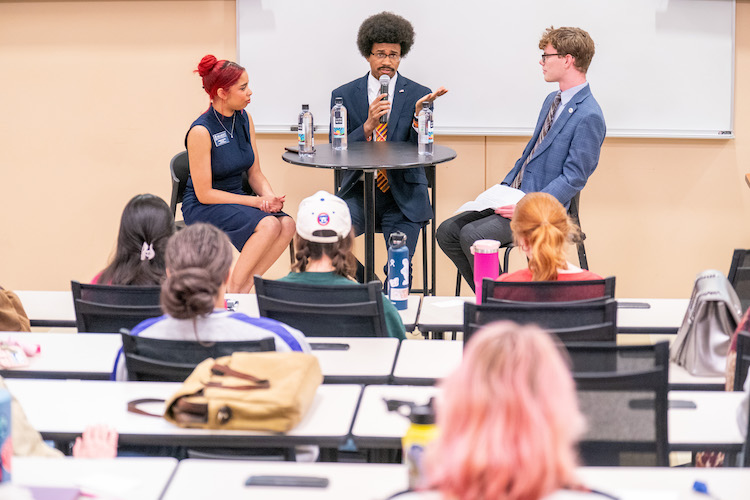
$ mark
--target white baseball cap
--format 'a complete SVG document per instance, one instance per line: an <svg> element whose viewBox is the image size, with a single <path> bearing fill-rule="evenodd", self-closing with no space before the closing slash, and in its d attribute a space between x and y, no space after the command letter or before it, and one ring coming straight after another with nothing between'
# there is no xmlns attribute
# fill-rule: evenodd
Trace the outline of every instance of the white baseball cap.
<svg viewBox="0 0 750 500"><path fill-rule="evenodd" d="M322 190L300 202L296 222L297 233L306 240L319 243L335 243L341 238L345 238L350 232L352 226L350 212L346 203L340 198Z"/></svg>

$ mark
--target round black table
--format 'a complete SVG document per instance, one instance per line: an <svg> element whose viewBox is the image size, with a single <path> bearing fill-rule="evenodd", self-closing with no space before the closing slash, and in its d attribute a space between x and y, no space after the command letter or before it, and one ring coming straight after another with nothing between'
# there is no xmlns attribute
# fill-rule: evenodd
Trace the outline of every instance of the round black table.
<svg viewBox="0 0 750 500"><path fill-rule="evenodd" d="M397 169L421 167L432 167L437 164L453 160L457 153L449 147L434 145L433 155L418 155L417 144L406 142L350 142L346 151L337 151L332 149L330 144L323 144L316 146L316 152L312 157L302 158L296 153L286 151L281 158L288 163L309 167L343 170L361 170L364 175L364 203L365 225L364 229L365 245L365 281L375 280L374 266L375 200L375 174L380 169ZM433 223L435 215L434 180L433 175Z"/></svg>

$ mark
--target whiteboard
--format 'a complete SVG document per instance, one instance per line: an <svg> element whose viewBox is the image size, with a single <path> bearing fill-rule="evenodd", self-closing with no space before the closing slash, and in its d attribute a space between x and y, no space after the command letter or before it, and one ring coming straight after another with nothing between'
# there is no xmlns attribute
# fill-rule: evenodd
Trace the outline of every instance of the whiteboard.
<svg viewBox="0 0 750 500"><path fill-rule="evenodd" d="M597 50L586 77L604 113L609 136L646 137L733 138L733 108L735 0L381 0L377 2L330 0L237 0L238 62L248 69L253 97L248 109L259 132L290 132L303 103L310 105L318 130L328 130L331 90L366 74L370 67L356 49L356 32L365 17L387 9L412 21L417 37L410 53L400 61L399 73L433 89L444 85L450 92L435 102L435 126L437 134L498 135L531 135L544 97L558 87L542 79L538 41L546 26L578 26L590 32Z"/></svg>

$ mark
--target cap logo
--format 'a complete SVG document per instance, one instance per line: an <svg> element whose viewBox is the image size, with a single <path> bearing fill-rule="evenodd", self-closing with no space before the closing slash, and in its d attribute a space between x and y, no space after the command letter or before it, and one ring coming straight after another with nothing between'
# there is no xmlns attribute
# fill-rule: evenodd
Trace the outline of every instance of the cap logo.
<svg viewBox="0 0 750 500"><path fill-rule="evenodd" d="M330 222L330 218L328 214L326 213L320 213L317 218L319 226L325 226Z"/></svg>

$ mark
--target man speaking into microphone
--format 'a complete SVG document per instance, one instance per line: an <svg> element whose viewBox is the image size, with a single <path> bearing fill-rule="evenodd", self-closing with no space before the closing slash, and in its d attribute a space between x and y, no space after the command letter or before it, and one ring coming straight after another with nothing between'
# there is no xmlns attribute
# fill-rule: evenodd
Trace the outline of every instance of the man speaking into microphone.
<svg viewBox="0 0 750 500"><path fill-rule="evenodd" d="M382 141L417 142L417 128L416 117L424 102L431 102L448 91L442 86L435 92L397 73L402 58L407 55L414 42L414 31L411 23L402 17L389 12L382 12L366 19L359 28L357 40L358 49L370 66L370 71L364 76L333 90L331 97L332 108L336 97L341 97L348 112L348 141ZM406 234L410 263L413 256L421 227L433 216L428 194L426 175L423 168L379 170L376 179L375 211L376 225L381 227L387 247L390 233L400 231ZM356 236L364 232L364 210L362 172L354 170L343 171L341 185L337 195L345 200L349 208ZM357 280L364 281L363 267L358 263Z"/></svg>

